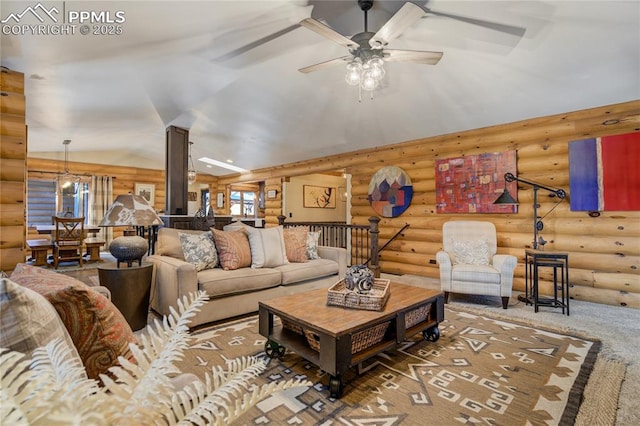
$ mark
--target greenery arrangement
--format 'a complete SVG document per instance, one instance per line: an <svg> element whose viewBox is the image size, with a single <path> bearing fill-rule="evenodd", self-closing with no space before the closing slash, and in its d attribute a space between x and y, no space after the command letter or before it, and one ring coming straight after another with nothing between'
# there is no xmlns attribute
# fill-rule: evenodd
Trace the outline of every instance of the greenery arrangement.
<svg viewBox="0 0 640 426"><path fill-rule="evenodd" d="M266 396L292 387L311 386L310 382L302 380L290 380L257 386L249 382L266 368L265 361L254 357L244 357L229 361L225 369L217 365L201 380L194 381L176 390L171 379L181 373L173 363L181 358L191 339L187 329L189 321L207 299L205 292L197 292L178 302L178 311L172 310L171 315L149 326L149 333L140 337L141 346L130 344L135 363L119 357L120 365L110 368L111 376L101 375L102 386L95 380L86 379L80 359L70 357L69 350L58 339L35 351L32 360L25 360L23 354L0 348L0 425L173 425L177 424L228 425Z"/></svg>

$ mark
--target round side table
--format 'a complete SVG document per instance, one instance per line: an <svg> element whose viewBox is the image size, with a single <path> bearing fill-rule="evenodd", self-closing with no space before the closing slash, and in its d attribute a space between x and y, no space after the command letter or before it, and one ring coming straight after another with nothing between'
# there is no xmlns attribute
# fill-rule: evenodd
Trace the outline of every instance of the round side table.
<svg viewBox="0 0 640 426"><path fill-rule="evenodd" d="M123 264L119 267L114 263L105 264L98 266L98 270L100 285L107 287L111 292L111 301L117 307L131 327L134 332L147 326L150 293L153 270L153 264L149 262L142 262L141 266L130 266L128 267Z"/></svg>

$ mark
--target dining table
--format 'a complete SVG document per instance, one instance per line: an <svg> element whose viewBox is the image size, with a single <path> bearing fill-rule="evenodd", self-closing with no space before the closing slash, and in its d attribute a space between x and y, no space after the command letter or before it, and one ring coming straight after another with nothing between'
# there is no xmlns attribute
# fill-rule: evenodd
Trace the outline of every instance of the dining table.
<svg viewBox="0 0 640 426"><path fill-rule="evenodd" d="M36 225L36 230L38 234L47 235L53 234L52 233L55 228L55 225ZM84 225L85 233L94 235L100 231L101 227L93 225Z"/></svg>

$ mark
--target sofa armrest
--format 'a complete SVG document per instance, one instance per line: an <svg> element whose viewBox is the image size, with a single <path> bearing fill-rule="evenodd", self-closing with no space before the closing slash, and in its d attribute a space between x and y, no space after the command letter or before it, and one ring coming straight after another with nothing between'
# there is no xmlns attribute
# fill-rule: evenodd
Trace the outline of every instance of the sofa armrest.
<svg viewBox="0 0 640 426"><path fill-rule="evenodd" d="M441 288L442 291L451 291L452 277L452 261L451 257L448 252L441 250L436 253L436 259L439 269Z"/></svg>
<svg viewBox="0 0 640 426"><path fill-rule="evenodd" d="M346 274L347 264L347 253L346 249L337 247L323 246L318 246L318 254L320 258L332 260L337 262L339 266L339 277L340 279L344 278Z"/></svg>
<svg viewBox="0 0 640 426"><path fill-rule="evenodd" d="M150 255L145 259L155 265L155 279L152 284L150 305L155 311L163 315L169 315L171 306L176 307L178 299L182 299L182 297L198 290L197 272L194 265L185 261L168 256L154 255Z"/></svg>

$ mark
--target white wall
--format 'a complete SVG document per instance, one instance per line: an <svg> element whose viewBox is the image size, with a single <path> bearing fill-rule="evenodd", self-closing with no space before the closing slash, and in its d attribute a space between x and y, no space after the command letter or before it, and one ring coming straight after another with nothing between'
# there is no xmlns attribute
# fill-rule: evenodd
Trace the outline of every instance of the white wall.
<svg viewBox="0 0 640 426"><path fill-rule="evenodd" d="M348 183L344 177L319 174L306 175L308 176L291 177L289 182L283 183L284 213L290 221L334 222L338 221L342 222L347 221L346 214L346 199L344 195ZM307 208L303 207L303 185L309 185L329 187L336 189L336 208Z"/></svg>

